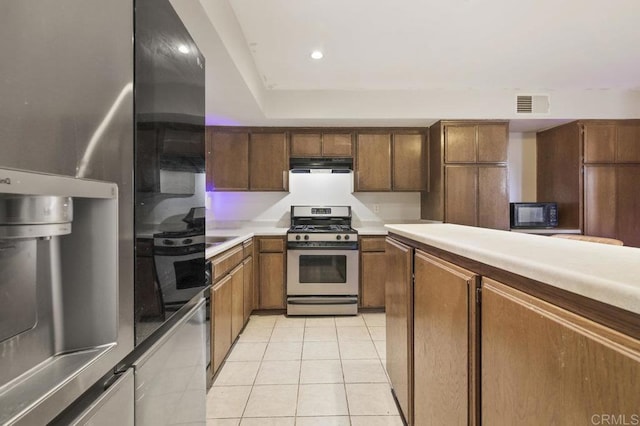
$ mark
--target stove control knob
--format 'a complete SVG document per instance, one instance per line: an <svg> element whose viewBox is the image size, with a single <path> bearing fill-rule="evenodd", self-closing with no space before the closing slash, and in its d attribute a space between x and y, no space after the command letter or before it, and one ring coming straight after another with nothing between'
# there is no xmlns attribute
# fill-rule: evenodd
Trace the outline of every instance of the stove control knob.
<svg viewBox="0 0 640 426"><path fill-rule="evenodd" d="M345 235L344 239L347 240L351 239L350 238L349 235Z"/></svg>
<svg viewBox="0 0 640 426"><path fill-rule="evenodd" d="M164 241L163 239L163 244L168 246L170 245L174 245L175 243L174 241L169 239L165 239Z"/></svg>
<svg viewBox="0 0 640 426"><path fill-rule="evenodd" d="M337 240L341 240L341 236L339 235L337 235L336 238Z"/></svg>
<svg viewBox="0 0 640 426"><path fill-rule="evenodd" d="M305 235L304 238L305 240L309 240L309 236L307 235Z"/></svg>
<svg viewBox="0 0 640 426"><path fill-rule="evenodd" d="M300 235L296 235L295 238L296 240L300 240L301 238L301 236Z"/></svg>

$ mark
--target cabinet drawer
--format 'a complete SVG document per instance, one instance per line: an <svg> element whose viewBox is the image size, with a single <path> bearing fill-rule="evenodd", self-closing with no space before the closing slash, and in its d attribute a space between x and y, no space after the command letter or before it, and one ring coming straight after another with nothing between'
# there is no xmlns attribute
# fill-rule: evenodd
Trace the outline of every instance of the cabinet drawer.
<svg viewBox="0 0 640 426"><path fill-rule="evenodd" d="M280 238L263 238L259 240L259 252L284 252L284 240Z"/></svg>
<svg viewBox="0 0 640 426"><path fill-rule="evenodd" d="M235 267L242 262L243 258L243 247L239 245L231 249L230 249L219 255L214 257L212 262L213 272L213 276L214 282L222 277Z"/></svg>
<svg viewBox="0 0 640 426"><path fill-rule="evenodd" d="M243 251L243 258L245 258L245 259L253 254L253 239L248 239L242 243Z"/></svg>
<svg viewBox="0 0 640 426"><path fill-rule="evenodd" d="M385 252L385 236L379 237L361 237L360 242L361 252Z"/></svg>

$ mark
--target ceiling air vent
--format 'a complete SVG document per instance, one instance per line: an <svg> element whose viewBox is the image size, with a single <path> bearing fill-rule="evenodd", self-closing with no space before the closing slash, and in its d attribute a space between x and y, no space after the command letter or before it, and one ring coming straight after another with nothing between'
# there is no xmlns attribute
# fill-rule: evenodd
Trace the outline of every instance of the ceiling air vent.
<svg viewBox="0 0 640 426"><path fill-rule="evenodd" d="M548 114L550 107L550 96L545 94L541 95L517 95L516 100L516 114Z"/></svg>

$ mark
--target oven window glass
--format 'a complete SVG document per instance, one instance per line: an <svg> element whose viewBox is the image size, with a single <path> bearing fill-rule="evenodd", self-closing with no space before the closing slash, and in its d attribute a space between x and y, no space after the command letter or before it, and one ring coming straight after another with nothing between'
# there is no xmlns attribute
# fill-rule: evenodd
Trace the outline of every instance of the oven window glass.
<svg viewBox="0 0 640 426"><path fill-rule="evenodd" d="M540 207L520 207L518 210L518 218L520 222L525 223L540 223L544 222L544 208Z"/></svg>
<svg viewBox="0 0 640 426"><path fill-rule="evenodd" d="M347 279L347 255L301 255L299 258L299 283L346 283Z"/></svg>
<svg viewBox="0 0 640 426"><path fill-rule="evenodd" d="M205 278L205 258L199 258L174 262L175 273L176 277L176 290L198 287L203 287Z"/></svg>

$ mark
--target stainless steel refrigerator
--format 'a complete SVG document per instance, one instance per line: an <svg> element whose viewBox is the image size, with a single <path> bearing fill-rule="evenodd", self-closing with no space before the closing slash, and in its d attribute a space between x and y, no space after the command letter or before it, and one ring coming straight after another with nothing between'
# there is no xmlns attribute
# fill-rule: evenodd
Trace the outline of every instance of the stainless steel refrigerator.
<svg viewBox="0 0 640 426"><path fill-rule="evenodd" d="M207 323L204 241L204 167L204 60L168 0L22 0L0 0L0 296L0 424L144 424L205 423L205 382Z"/></svg>

